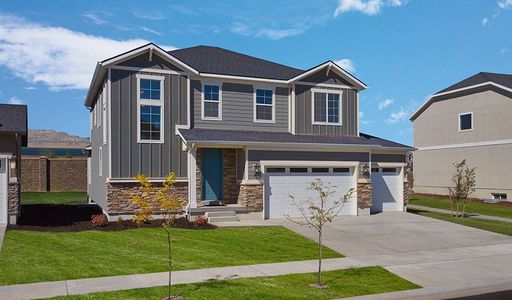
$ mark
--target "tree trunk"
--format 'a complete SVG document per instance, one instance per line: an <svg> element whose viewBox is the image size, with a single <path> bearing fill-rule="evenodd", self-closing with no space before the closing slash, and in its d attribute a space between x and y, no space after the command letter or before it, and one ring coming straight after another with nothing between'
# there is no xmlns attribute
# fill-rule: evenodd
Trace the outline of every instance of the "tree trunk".
<svg viewBox="0 0 512 300"><path fill-rule="evenodd" d="M453 202L453 198L451 196L450 199L450 207L452 219L454 218Z"/></svg>
<svg viewBox="0 0 512 300"><path fill-rule="evenodd" d="M321 276L322 258L322 254L323 256L322 249L322 229L321 229L317 232L319 233L318 237L319 251L318 270L317 279L317 285L320 286L322 285L321 280Z"/></svg>
<svg viewBox="0 0 512 300"><path fill-rule="evenodd" d="M464 199L463 202L462 212L462 216L460 217L464 218L466 205L466 199Z"/></svg>
<svg viewBox="0 0 512 300"><path fill-rule="evenodd" d="M168 243L168 299L170 300L171 298L171 293L172 273L172 249L171 244L172 240L170 229L166 229L167 233Z"/></svg>
<svg viewBox="0 0 512 300"><path fill-rule="evenodd" d="M459 202L457 199L456 204L456 215L458 219L460 217L459 208Z"/></svg>

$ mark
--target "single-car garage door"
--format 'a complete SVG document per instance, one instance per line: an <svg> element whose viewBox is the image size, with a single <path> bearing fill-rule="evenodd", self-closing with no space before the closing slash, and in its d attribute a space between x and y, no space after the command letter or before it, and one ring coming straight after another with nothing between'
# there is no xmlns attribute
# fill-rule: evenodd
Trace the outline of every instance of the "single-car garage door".
<svg viewBox="0 0 512 300"><path fill-rule="evenodd" d="M6 217L7 213L6 214L7 208L7 172L6 159L0 158L0 224L5 224L7 221Z"/></svg>
<svg viewBox="0 0 512 300"><path fill-rule="evenodd" d="M401 168L372 168L371 178L372 184L372 202L371 213L377 213L385 211L403 211L403 182Z"/></svg>
<svg viewBox="0 0 512 300"><path fill-rule="evenodd" d="M336 192L331 199L339 199L351 188L356 188L356 179L354 175L354 168L343 167L339 168L317 167L268 167L265 172L265 218L283 218L288 215L292 217L300 217L301 213L291 200L289 195L293 195L296 203L303 203L309 199L318 199L318 193L308 189L310 182L318 178L322 180L326 185L329 182L336 186ZM341 214L350 215L357 215L357 209L356 196L355 195L343 206Z"/></svg>

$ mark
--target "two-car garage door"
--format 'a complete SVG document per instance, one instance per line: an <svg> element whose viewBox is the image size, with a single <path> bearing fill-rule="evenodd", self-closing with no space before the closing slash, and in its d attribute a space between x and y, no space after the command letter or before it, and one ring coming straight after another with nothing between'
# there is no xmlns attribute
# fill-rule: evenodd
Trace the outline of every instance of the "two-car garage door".
<svg viewBox="0 0 512 300"><path fill-rule="evenodd" d="M331 197L331 202L335 199L339 199L351 188L356 188L357 182L354 173L354 167L295 167L268 167L265 172L265 218L301 217L301 213L290 197L292 194L295 203L304 204L311 198L318 203L318 193L308 189L310 182L318 178L325 184L330 183L335 186L336 193ZM357 215L357 201L355 195L348 202L344 204L341 213L345 215Z"/></svg>

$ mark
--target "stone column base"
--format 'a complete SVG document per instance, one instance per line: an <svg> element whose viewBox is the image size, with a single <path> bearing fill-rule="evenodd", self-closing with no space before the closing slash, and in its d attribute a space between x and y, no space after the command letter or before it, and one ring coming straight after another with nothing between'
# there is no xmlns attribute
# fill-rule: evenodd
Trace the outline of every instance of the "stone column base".
<svg viewBox="0 0 512 300"><path fill-rule="evenodd" d="M253 182L242 182L240 185L240 191L238 200L238 204L246 206L249 212L257 212L263 210L263 184L257 181Z"/></svg>
<svg viewBox="0 0 512 300"><path fill-rule="evenodd" d="M370 215L370 209L372 205L372 184L370 180L366 179L358 179L357 188L357 201L358 215Z"/></svg>
<svg viewBox="0 0 512 300"><path fill-rule="evenodd" d="M9 182L8 185L8 224L16 224L19 215L20 197L20 184L17 182L13 183Z"/></svg>

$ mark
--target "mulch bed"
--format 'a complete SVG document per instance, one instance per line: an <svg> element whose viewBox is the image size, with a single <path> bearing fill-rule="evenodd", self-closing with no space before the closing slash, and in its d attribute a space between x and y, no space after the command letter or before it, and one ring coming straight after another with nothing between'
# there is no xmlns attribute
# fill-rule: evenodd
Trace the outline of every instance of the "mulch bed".
<svg viewBox="0 0 512 300"><path fill-rule="evenodd" d="M93 226L91 219L93 215L102 214L101 208L96 205L42 205L22 205L20 210L21 214L17 225L9 225L8 230L21 230L51 232L76 232L88 230L111 231L116 231L139 228L162 227L163 220L154 220L148 223L139 225L130 220L126 220L111 222L104 226ZM197 229L213 229L218 227L211 224L199 225L189 221L184 216L176 220L174 228Z"/></svg>

